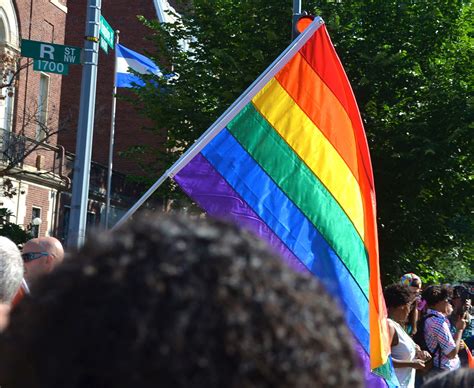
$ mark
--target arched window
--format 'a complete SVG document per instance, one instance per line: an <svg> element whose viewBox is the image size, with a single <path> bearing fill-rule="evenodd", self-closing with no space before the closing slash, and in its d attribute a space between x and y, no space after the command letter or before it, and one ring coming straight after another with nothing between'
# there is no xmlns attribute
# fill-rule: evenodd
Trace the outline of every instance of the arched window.
<svg viewBox="0 0 474 388"><path fill-rule="evenodd" d="M19 29L18 18L12 0L0 0L0 47L6 43L11 49L15 51L19 51L20 46L19 35Z"/></svg>
<svg viewBox="0 0 474 388"><path fill-rule="evenodd" d="M7 38L5 23L4 24L3 18L0 17L0 41L1 43L6 42Z"/></svg>
<svg viewBox="0 0 474 388"><path fill-rule="evenodd" d="M14 107L14 97L15 91L13 85L8 86L11 82L15 65L6 59L13 58L19 52L18 29L17 17L13 5L11 1L2 2L2 6L0 6L0 86L0 129L11 131L12 127Z"/></svg>

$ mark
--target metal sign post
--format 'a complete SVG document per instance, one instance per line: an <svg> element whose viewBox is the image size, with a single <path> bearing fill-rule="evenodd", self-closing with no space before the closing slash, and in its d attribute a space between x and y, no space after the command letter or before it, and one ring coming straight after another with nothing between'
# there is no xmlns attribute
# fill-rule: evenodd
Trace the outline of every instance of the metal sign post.
<svg viewBox="0 0 474 388"><path fill-rule="evenodd" d="M74 170L72 186L72 193L70 217L68 235L68 246L78 248L83 245L86 231L88 197L89 191L90 169L92 149L93 129L95 110L96 91L98 58L99 22L101 11L101 0L88 0L87 5L87 15L86 20L84 53L83 68L81 86L80 106L76 144L76 154L74 164Z"/></svg>

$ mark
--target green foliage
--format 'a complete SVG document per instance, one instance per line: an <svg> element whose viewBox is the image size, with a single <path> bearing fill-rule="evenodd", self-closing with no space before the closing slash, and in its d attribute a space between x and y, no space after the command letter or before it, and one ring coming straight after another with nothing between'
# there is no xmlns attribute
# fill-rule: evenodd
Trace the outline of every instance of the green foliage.
<svg viewBox="0 0 474 388"><path fill-rule="evenodd" d="M19 226L13 223L9 222L9 217L13 215L8 209L4 208L0 208L0 235L8 238L14 242L18 245L24 243L32 237Z"/></svg>
<svg viewBox="0 0 474 388"><path fill-rule="evenodd" d="M472 42L473 8L471 2L459 1L386 1L358 2L331 18L332 35L353 84L368 134L376 182L379 217L379 231L382 268L387 280L405 271L412 271L421 262L427 262L426 272L419 268L423 275L430 276L437 268L440 281L450 276L450 265L463 259L472 277L472 236L474 231L472 214L473 186L472 124L473 120Z"/></svg>
<svg viewBox="0 0 474 388"><path fill-rule="evenodd" d="M145 87L136 90L136 95L131 100L140 107L140 112L154 122L154 129L160 133L166 132L167 136L164 146L168 153L157 153L156 165L146 164L146 170L162 171L171 165L187 147L198 138L212 123L253 81L280 53L290 41L291 25L287 23L291 18L291 5L287 1L277 0L270 2L265 0L245 1L215 0L211 1L194 1L194 6L183 13L183 24L161 24L156 21L142 19L145 24L150 27L152 34L149 38L153 40L158 52L152 55L164 72L180 75L169 80L156 78ZM161 190L160 194L176 199L178 207L187 202L169 181ZM189 51L183 51L178 43L182 39L189 41ZM140 153L134 152L134 158L140 157Z"/></svg>
<svg viewBox="0 0 474 388"><path fill-rule="evenodd" d="M353 86L363 118L371 150L377 190L380 250L383 277L388 281L407 271L418 271L426 280L441 281L460 276L472 278L474 228L472 215L473 183L472 129L473 115L472 45L473 7L471 1L455 0L412 1L374 0L370 1L305 1L305 8L323 17ZM155 59L165 72L179 74L171 80L158 79L135 91L135 101L144 115L152 120L155 131L167 133L166 155L158 154L157 161L162 169L169 166L249 85L290 42L292 1L274 0L235 1L229 0L195 0L192 7L185 11L182 25L161 25L155 21L142 21L151 28L151 37L156 45ZM184 52L179 45L179 39L189 39L190 50ZM172 192L174 187L168 186L165 191Z"/></svg>
<svg viewBox="0 0 474 388"><path fill-rule="evenodd" d="M472 256L474 252L460 251L455 249L448 252L444 251L438 251L431 249L427 250L422 248L418 250L417 259L412 265L414 272L419 273L424 284L449 283L454 284L459 282L472 280L472 274L474 273L473 260L467 259Z"/></svg>

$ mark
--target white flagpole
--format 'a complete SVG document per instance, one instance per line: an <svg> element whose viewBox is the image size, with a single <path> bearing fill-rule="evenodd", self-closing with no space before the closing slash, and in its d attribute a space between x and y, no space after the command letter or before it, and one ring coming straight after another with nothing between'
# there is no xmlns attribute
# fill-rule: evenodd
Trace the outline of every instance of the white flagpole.
<svg viewBox="0 0 474 388"><path fill-rule="evenodd" d="M155 183L127 212L114 226L111 230L118 228L141 207L145 201L156 191L167 178L175 176L183 168L220 132L259 91L264 86L270 81L278 71L285 66L288 61L309 39L324 23L322 17L316 17L315 19L298 38L291 43L287 48L246 90L198 139Z"/></svg>
<svg viewBox="0 0 474 388"><path fill-rule="evenodd" d="M116 29L115 34L115 50L114 67L113 90L112 95L111 120L110 130L109 149L108 161L107 178L106 194L105 215L105 229L109 228L110 209L111 193L112 184L113 164L113 158L115 129L116 107L116 101L117 87L116 83L117 71L117 60L116 47L119 42L119 37L120 31Z"/></svg>

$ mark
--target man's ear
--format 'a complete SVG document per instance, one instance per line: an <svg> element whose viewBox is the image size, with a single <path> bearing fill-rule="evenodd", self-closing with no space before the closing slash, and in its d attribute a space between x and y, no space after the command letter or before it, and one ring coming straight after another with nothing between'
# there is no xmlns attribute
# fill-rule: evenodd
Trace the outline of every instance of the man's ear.
<svg viewBox="0 0 474 388"><path fill-rule="evenodd" d="M50 254L46 258L46 271L47 273L52 272L52 271L54 267L54 256Z"/></svg>

